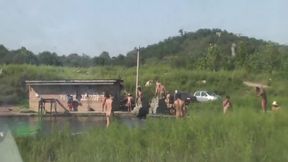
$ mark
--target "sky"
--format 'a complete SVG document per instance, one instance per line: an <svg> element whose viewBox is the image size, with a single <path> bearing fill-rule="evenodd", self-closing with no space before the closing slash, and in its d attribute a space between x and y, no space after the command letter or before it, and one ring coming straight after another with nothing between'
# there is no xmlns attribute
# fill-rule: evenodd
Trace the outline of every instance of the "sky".
<svg viewBox="0 0 288 162"><path fill-rule="evenodd" d="M55 52L60 55L67 55L72 53L85 54L91 56L97 56L103 51L108 51L112 57L121 54L125 54L129 51L138 46L142 47L159 42L169 37L179 35L178 30L182 29L187 32L196 31L201 28L218 28L226 30L230 32L260 39L268 40L288 45L288 23L287 19L288 13L288 0L0 0L0 43L10 50L18 49L24 47L36 53L47 51Z"/></svg>

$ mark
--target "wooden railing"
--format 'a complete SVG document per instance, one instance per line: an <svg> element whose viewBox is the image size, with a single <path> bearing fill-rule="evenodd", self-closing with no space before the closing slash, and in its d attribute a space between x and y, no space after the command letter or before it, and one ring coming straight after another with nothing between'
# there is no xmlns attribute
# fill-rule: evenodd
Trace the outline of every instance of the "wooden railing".
<svg viewBox="0 0 288 162"><path fill-rule="evenodd" d="M57 113L57 105L59 105L63 110L64 108L64 112L69 112L69 111L58 99L50 98L41 98L38 105L38 111L41 115L45 113L46 113L46 103L49 103L50 105L50 112L51 114L53 109L55 110L53 111Z"/></svg>

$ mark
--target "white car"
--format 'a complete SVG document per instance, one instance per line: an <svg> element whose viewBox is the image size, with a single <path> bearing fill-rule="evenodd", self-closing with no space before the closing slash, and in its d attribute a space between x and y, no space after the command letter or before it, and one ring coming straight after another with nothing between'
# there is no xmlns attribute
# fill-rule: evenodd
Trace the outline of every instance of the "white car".
<svg viewBox="0 0 288 162"><path fill-rule="evenodd" d="M214 101L220 99L220 96L215 94L214 92L206 91L196 91L194 94L195 98L196 96L197 101L201 102L210 101Z"/></svg>

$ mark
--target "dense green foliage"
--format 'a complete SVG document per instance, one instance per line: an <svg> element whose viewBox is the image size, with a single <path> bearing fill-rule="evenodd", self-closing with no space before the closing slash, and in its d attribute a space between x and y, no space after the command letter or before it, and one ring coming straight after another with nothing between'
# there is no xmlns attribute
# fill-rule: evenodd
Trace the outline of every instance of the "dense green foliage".
<svg viewBox="0 0 288 162"><path fill-rule="evenodd" d="M283 110L281 113L261 113L243 108L237 109L226 116L214 108L213 104L205 105L206 104L190 107L190 116L182 120L166 119L155 119L149 118L144 125L137 127L128 127L114 121L108 129L102 128L95 129L80 135L74 136L69 133L57 132L50 136L41 136L21 138L16 138L17 143L24 160L31 162L45 161L66 162L76 162L80 161L84 162L99 161L108 162L121 161L126 162L145 161L162 161L173 162L177 161L192 162L206 161L207 162L255 162L259 161L263 162L288 161L287 134L288 136L287 112Z"/></svg>
<svg viewBox="0 0 288 162"><path fill-rule="evenodd" d="M141 59L141 64L159 65L159 63L164 64L171 65L178 68L180 67L189 69L206 70L212 70L216 71L221 70L229 70L242 69L244 68L249 71L266 71L271 72L274 70L288 70L288 48L287 46L243 36L241 36L218 29L201 29L195 32L185 32L182 30L179 31L180 35L178 36L171 37L160 42L140 49ZM37 55L23 47L21 49L9 51L2 45L0 45L0 64L23 64L46 65L82 67L86 67L108 65L119 65L129 67L136 65L136 49L132 50L125 55L121 54L114 57L110 57L109 53L105 51L98 56L92 57L84 54L80 55L76 53L71 54L67 56L59 56L59 54L47 51L42 52Z"/></svg>
<svg viewBox="0 0 288 162"><path fill-rule="evenodd" d="M172 67L164 65L152 66L146 65L140 67L140 85L144 86L145 82L152 79L158 79L165 85L167 90L171 92L177 89L181 91L193 92L200 89L205 89L214 91L221 95L225 95L228 94L237 96L239 93L245 95L246 91L253 91L250 93L254 93L253 89L245 87L242 82L246 80L258 82L271 85L271 88L268 89L268 95L274 98L277 97L283 97L288 96L288 91L286 86L287 80L287 73L285 72L264 73L256 75L249 73L244 70L236 71L220 71L216 72L210 71L188 70L180 68L176 69ZM27 102L28 92L25 83L26 80L44 80L67 79L124 79L125 89L130 92L134 92L135 88L135 75L136 71L135 68L131 68L111 66L84 68L53 67L49 66L22 65L0 65L0 69L2 69L0 76L0 104L22 104L23 102ZM154 86L144 88L144 92L149 98L154 93ZM206 80L206 84L201 83L202 80Z"/></svg>

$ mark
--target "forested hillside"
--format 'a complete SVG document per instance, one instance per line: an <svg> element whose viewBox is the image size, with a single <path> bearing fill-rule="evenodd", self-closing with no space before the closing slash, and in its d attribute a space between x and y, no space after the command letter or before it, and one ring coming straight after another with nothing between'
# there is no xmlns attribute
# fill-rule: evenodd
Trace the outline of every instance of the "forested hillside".
<svg viewBox="0 0 288 162"><path fill-rule="evenodd" d="M242 36L218 29L201 29L195 32L187 32L179 30L179 36L170 37L156 44L149 45L140 49L141 59L141 64L167 64L173 67L182 68L201 70L210 70L214 71L223 70L227 70L244 69L248 71L266 71L271 72L274 70L288 70L288 46L277 44L279 43L270 42ZM17 50L8 50L4 45L0 45L0 64L23 64L48 65L78 67L86 67L108 65L121 65L129 67L136 65L136 48L132 50L125 55L121 54L115 57L111 57L108 52L104 51L97 56L93 57L83 54L82 55L75 53L66 56L48 51L40 52L39 54L35 54L24 47Z"/></svg>
<svg viewBox="0 0 288 162"><path fill-rule="evenodd" d="M258 71L262 70L267 71L287 69L288 53L288 47L274 43L238 35L217 29L210 30L208 29L201 29L196 32L183 33L180 29L180 36L172 37L153 45L148 46L147 48L143 48L141 54L143 61L147 63L156 63L161 62L169 64L175 67L182 67L191 69L212 70L216 71L221 69L228 70L232 70L242 68L253 71Z"/></svg>

